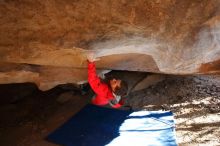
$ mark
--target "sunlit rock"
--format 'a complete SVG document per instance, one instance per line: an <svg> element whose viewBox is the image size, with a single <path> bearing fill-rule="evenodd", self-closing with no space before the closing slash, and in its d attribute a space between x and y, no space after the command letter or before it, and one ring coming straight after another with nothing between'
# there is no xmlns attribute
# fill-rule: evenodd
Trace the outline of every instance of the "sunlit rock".
<svg viewBox="0 0 220 146"><path fill-rule="evenodd" d="M92 50L101 60L97 62L98 69L137 71L170 74L215 74L220 72L220 10L219 12L220 2L216 0L208 0L201 1L187 0L181 1L177 0L133 1L128 0L116 1L90 1L48 0L46 1L34 0L11 1L3 0L0 3L0 60L1 66L0 79L0 83L35 82L40 89L45 90L49 89L59 84L68 83L76 83L87 80L87 69L86 54Z"/></svg>

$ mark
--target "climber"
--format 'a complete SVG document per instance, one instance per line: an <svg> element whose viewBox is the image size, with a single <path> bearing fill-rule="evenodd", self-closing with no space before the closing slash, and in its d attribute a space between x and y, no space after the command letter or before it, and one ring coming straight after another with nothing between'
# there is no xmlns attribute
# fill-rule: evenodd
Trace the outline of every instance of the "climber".
<svg viewBox="0 0 220 146"><path fill-rule="evenodd" d="M96 72L95 61L98 61L99 59L95 57L94 53L90 53L87 55L88 69L88 81L92 89L96 94L96 96L92 98L92 103L96 105L104 106L109 107L109 106L113 108L120 108L124 103L124 98L121 97L124 97L127 93L128 87L126 82L122 80L115 78L113 78L106 82L103 81L97 76Z"/></svg>

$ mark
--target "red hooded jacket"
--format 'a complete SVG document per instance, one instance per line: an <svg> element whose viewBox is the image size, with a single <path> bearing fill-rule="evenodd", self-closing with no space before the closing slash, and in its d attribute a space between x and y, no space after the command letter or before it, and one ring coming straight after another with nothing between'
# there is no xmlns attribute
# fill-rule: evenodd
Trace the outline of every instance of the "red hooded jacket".
<svg viewBox="0 0 220 146"><path fill-rule="evenodd" d="M89 62L88 60L88 81L91 87L96 94L96 97L92 99L92 103L96 105L105 105L109 104L109 102L115 98L113 95L111 88L105 83L101 82L100 78L97 76L96 71L95 63L93 62ZM121 107L121 104L118 103L112 106L113 108L117 108Z"/></svg>

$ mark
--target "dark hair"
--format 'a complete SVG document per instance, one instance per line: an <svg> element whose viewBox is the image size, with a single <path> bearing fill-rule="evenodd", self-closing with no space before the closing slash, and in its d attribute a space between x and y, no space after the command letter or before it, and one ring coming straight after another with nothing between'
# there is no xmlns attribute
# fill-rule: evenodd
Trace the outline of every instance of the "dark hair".
<svg viewBox="0 0 220 146"><path fill-rule="evenodd" d="M126 96L128 91L128 86L126 82L122 80L121 81L121 86L117 88L116 89L115 94L121 96Z"/></svg>
<svg viewBox="0 0 220 146"><path fill-rule="evenodd" d="M105 75L104 81L103 79L102 81L110 86L110 80L116 79L117 80L121 80L121 87L116 88L115 94L119 96L126 96L128 91L128 86L126 81L119 79L121 78L114 75L108 74L109 75Z"/></svg>

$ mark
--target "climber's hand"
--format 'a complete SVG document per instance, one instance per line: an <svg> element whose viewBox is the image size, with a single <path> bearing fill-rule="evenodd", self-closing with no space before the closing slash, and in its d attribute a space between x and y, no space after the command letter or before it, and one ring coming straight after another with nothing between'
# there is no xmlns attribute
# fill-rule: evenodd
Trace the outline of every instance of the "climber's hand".
<svg viewBox="0 0 220 146"><path fill-rule="evenodd" d="M88 53L87 54L87 59L89 62L93 62L101 60L99 59L101 58L96 58L95 53L94 52L90 52Z"/></svg>

